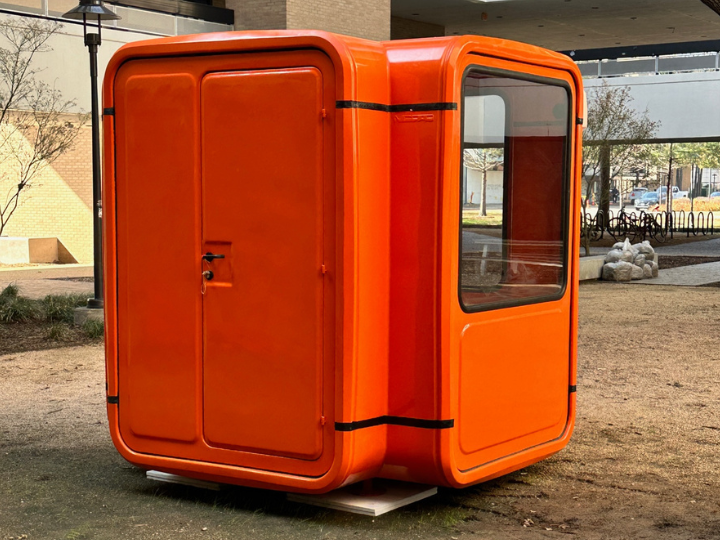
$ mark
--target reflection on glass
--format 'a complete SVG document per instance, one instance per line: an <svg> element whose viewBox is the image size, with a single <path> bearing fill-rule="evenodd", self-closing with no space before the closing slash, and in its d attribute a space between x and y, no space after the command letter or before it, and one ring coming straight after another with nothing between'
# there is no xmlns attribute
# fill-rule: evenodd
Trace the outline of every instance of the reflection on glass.
<svg viewBox="0 0 720 540"><path fill-rule="evenodd" d="M463 120L463 170L461 200L463 211L462 244L460 266L460 299L464 308L470 310L555 298L562 291L565 281L566 220L565 185L569 106L568 93L563 87L470 72L464 83Z"/></svg>

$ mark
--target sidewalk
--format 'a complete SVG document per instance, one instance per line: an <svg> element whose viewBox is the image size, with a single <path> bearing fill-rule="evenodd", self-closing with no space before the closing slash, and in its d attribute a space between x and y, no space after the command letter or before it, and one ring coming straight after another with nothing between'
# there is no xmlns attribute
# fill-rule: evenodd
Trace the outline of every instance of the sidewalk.
<svg viewBox="0 0 720 540"><path fill-rule="evenodd" d="M50 294L87 294L92 297L94 288L93 281L76 281L71 278L87 278L93 276L93 266L76 264L56 265L42 265L27 267L12 267L0 268L0 291L10 284L15 284L19 287L21 295L34 299L40 299Z"/></svg>
<svg viewBox="0 0 720 540"><path fill-rule="evenodd" d="M690 287L703 286L720 282L720 261L666 269L660 269L658 278L631 281L630 284L649 285L690 286ZM707 257L720 257L720 238L711 238L711 239L668 246L660 246L654 249L657 255L662 256ZM591 247L591 255L602 255L608 252L610 248Z"/></svg>
<svg viewBox="0 0 720 540"><path fill-rule="evenodd" d="M707 285L715 283L720 283L720 262L714 262L695 265L678 267L664 270L660 269L658 278L638 280L629 282L632 284L645 285L656 285L687 286L694 287Z"/></svg>
<svg viewBox="0 0 720 540"><path fill-rule="evenodd" d="M689 242L685 244L680 244L669 246L658 246L655 250L659 255L672 256L693 256L716 257L720 257L720 238L715 237L711 239L703 241Z"/></svg>

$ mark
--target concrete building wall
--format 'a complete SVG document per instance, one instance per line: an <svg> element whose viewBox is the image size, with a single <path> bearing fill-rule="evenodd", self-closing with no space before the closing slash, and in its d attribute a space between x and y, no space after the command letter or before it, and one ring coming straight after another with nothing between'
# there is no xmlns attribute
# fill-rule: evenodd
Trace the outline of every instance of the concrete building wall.
<svg viewBox="0 0 720 540"><path fill-rule="evenodd" d="M23 196L19 207L2 233L7 236L44 237L57 237L65 247L59 252L64 263L73 260L83 263L93 263L91 129L88 124L81 132L72 150L44 169ZM83 41L82 26L68 21L48 42L49 51L37 54L33 67L40 68L39 79L61 91L65 99L76 100L75 112L90 112L90 100L89 57ZM99 51L99 71L102 76L112 55L124 44L140 40L152 39L167 34L189 33L207 30L229 30L227 26L125 8L115 7L123 19L117 28L104 28L102 32L103 41ZM45 3L37 0L37 6L29 6L38 11L55 17L78 4L75 0L51 0ZM0 191L4 197L9 188L7 181L12 179L12 172L6 169L0 172L11 174L0 176ZM20 14L0 14L0 21L19 25L24 17Z"/></svg>
<svg viewBox="0 0 720 540"><path fill-rule="evenodd" d="M641 113L647 109L650 119L662 122L656 135L657 139L679 141L700 138L720 138L720 107L718 107L718 96L720 96L720 72L713 71L637 76L585 79L584 83L589 96L592 89L605 83L613 87L629 87L634 100L632 106Z"/></svg>
<svg viewBox="0 0 720 540"><path fill-rule="evenodd" d="M73 149L42 170L33 181L30 188L23 193L18 208L8 223L2 235L29 237L57 237L65 249L60 252L62 262L72 262L91 263L93 259L93 240L91 141L91 128L87 126L82 128ZM14 180L13 171L13 164L10 162L3 165L0 178L0 185L3 195L8 192Z"/></svg>
<svg viewBox="0 0 720 540"><path fill-rule="evenodd" d="M503 171L488 171L487 176L487 184L486 188L487 204L498 205L502 205L503 201ZM479 204L481 199L483 172L472 169L467 169L467 187L466 200L475 204Z"/></svg>
<svg viewBox="0 0 720 540"><path fill-rule="evenodd" d="M87 263L93 261L92 230L92 198L91 131L89 125L82 130L73 150L43 170L29 190L24 195L22 202L3 233L8 236L57 237L66 249L64 259ZM227 0L226 7L235 9L236 29L318 29L377 40L390 39L390 0L341 0L335 3L324 0ZM71 21L63 21L61 29L48 41L49 51L37 54L34 65L42 70L38 78L60 90L65 98L77 101L74 112L90 112L89 58L84 44L82 26ZM99 51L99 73L103 74L112 55L126 43L169 35L230 30L228 26L117 6L110 6L121 16L121 20L103 28L103 41ZM58 17L77 4L76 0L14 0L19 14L0 14L0 21L18 25L23 19L21 11L51 17ZM0 178L0 187L6 187Z"/></svg>

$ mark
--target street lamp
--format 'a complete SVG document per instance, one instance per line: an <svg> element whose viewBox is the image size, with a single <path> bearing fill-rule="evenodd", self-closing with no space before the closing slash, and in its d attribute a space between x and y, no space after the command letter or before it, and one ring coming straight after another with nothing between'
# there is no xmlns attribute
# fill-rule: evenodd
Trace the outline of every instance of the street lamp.
<svg viewBox="0 0 720 540"><path fill-rule="evenodd" d="M119 20L119 16L109 9L105 7L102 0L80 0L79 5L64 14L64 18L83 21L84 43L88 48L90 59L91 93L93 192L93 213L94 217L93 228L94 252L94 298L88 300L87 307L102 309L104 304L103 295L102 259L101 171L99 125L99 113L97 80L98 76L97 61L98 47L101 43L101 28L103 20ZM87 30L97 27L97 33Z"/></svg>

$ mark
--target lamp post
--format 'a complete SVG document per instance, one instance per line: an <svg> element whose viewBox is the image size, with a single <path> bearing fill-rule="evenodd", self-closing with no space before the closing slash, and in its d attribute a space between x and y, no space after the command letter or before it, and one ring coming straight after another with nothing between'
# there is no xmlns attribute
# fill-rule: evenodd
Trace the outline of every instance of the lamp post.
<svg viewBox="0 0 720 540"><path fill-rule="evenodd" d="M84 42L88 49L90 60L91 94L92 146L93 202L94 278L94 298L88 299L87 308L103 309L102 244L102 229L101 166L99 124L99 111L97 81L98 77L97 58L98 47L101 43L101 28L103 20L116 20L120 18L116 13L105 7L102 0L80 0L79 5L64 14L64 18L82 20L83 24ZM96 33L89 30L96 29Z"/></svg>

